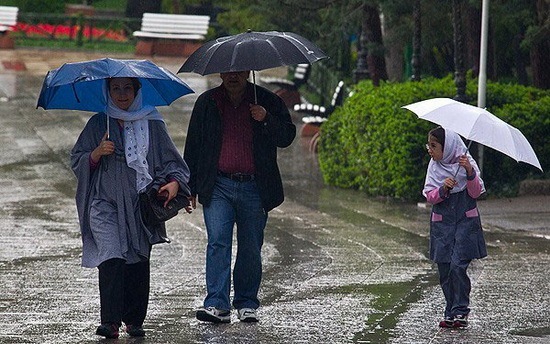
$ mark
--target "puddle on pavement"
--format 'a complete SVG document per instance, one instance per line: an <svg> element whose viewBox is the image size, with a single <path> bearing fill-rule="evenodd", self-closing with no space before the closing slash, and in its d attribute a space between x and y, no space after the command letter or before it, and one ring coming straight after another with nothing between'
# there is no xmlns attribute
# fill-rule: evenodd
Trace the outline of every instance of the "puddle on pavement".
<svg viewBox="0 0 550 344"><path fill-rule="evenodd" d="M366 316L364 329L360 332L355 334L352 342L363 343L386 343L390 341L399 319L406 310L421 299L423 289L432 286L437 285L438 282L436 274L427 274L422 276L418 276L410 281L399 283L364 285L354 287L355 292L361 292L368 295L374 296L371 306L375 310Z"/></svg>
<svg viewBox="0 0 550 344"><path fill-rule="evenodd" d="M548 338L550 339L550 327L543 327L541 328L535 328L520 330L511 331L510 333L513 335L516 335L529 337Z"/></svg>
<svg viewBox="0 0 550 344"><path fill-rule="evenodd" d="M55 198L34 198L32 199L24 200L15 202L8 206L9 205L4 206L4 210L8 210L11 215L16 219L26 219L30 218L54 222L58 221L62 223L65 219L56 219L50 212L47 208L49 204L55 204Z"/></svg>
<svg viewBox="0 0 550 344"><path fill-rule="evenodd" d="M72 180L69 180L65 182L54 183L53 186L55 190L61 193L65 196L69 198L74 198L75 196L76 191L75 184Z"/></svg>

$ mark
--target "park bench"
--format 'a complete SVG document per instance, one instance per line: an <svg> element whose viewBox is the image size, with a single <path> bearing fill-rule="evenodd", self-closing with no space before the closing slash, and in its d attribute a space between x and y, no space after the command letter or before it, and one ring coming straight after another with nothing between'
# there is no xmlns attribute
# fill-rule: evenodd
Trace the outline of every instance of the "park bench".
<svg viewBox="0 0 550 344"><path fill-rule="evenodd" d="M136 51L136 55L151 55L180 56L187 57L200 47L208 31L210 21L210 17L205 15L164 14L152 13L144 13L142 19L141 30L133 32L133 36L137 38Z"/></svg>
<svg viewBox="0 0 550 344"><path fill-rule="evenodd" d="M344 100L344 81L339 81L332 96L331 102L329 107L308 103L302 103L294 105L294 110L296 113L304 115L302 118L303 125L300 133L303 136L312 136L317 133L321 124L327 120L329 116L335 109L337 107L342 105Z"/></svg>
<svg viewBox="0 0 550 344"><path fill-rule="evenodd" d="M298 64L294 69L292 80L287 79L283 78L271 77L265 77L261 78L261 81L269 85L272 85L278 88L285 88L295 90L307 82L310 74L311 68L311 64Z"/></svg>
<svg viewBox="0 0 550 344"><path fill-rule="evenodd" d="M305 103L295 105L294 111L305 115L302 119L303 124L300 130L300 136L305 137L309 137L308 149L316 154L321 134L321 124L325 122L335 109L343 104L344 100L344 95L345 89L343 81L339 81L332 96L331 102L329 107Z"/></svg>
<svg viewBox="0 0 550 344"><path fill-rule="evenodd" d="M0 6L0 49L14 49L14 42L9 33L17 23L18 7L6 6Z"/></svg>
<svg viewBox="0 0 550 344"><path fill-rule="evenodd" d="M261 78L262 82L274 89L274 92L282 98L288 108L292 108L296 104L300 103L301 97L300 99L299 87L307 83L311 70L311 64L299 64L294 67L293 76L291 80L282 78L272 77L265 77Z"/></svg>

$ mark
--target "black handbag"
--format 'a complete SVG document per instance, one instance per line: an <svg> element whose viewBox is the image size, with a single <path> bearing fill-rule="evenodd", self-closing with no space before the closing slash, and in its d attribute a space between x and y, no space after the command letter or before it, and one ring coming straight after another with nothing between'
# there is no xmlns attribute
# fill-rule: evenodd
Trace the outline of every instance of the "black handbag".
<svg viewBox="0 0 550 344"><path fill-rule="evenodd" d="M148 226L162 223L174 217L178 214L179 210L189 205L189 199L184 195L179 193L164 207L166 197L158 193L158 189L151 187L148 190L140 194L140 209L143 222Z"/></svg>

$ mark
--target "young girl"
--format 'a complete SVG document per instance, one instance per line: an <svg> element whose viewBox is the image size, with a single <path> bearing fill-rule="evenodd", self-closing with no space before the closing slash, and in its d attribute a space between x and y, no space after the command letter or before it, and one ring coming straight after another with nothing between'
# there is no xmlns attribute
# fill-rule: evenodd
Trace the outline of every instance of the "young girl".
<svg viewBox="0 0 550 344"><path fill-rule="evenodd" d="M469 154L465 145L459 135L452 131L439 127L429 131L427 148L431 158L428 167L423 193L427 200L432 206L430 226L430 259L437 263L440 279L440 283L446 302L444 318L438 326L445 327L466 327L469 311L469 296L471 288L470 280L467 274L467 269L472 259L484 258L487 254L476 199L485 191L477 164Z"/></svg>

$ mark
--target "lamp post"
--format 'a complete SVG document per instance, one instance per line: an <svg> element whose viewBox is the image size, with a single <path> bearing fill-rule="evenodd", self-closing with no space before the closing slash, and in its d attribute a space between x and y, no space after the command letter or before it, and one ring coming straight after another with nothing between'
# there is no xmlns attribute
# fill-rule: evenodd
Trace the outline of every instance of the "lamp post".
<svg viewBox="0 0 550 344"><path fill-rule="evenodd" d="M481 108L486 108L486 83L487 77L486 73L487 59L487 45L488 31L489 9L489 0L482 0L482 14L481 27L480 50L479 64L478 87L478 91L477 106ZM484 152L483 145L478 145L478 163L481 174L483 171L483 160Z"/></svg>

